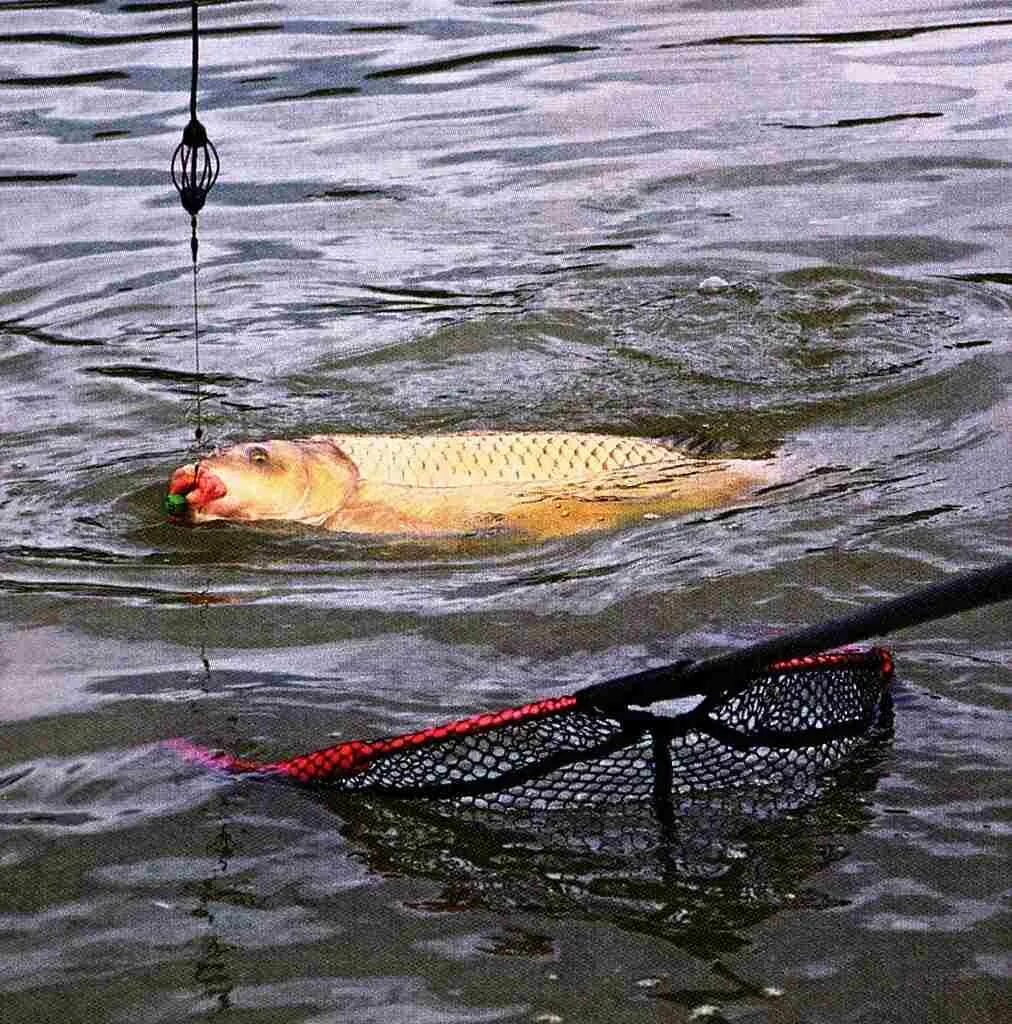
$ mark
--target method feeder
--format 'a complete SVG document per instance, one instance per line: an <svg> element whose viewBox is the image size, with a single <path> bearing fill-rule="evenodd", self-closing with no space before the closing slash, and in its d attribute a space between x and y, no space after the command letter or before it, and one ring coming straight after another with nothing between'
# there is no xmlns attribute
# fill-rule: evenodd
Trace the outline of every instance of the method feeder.
<svg viewBox="0 0 1012 1024"><path fill-rule="evenodd" d="M190 104L190 120L184 128L181 141L174 152L171 163L171 176L183 207L191 216L191 248L194 264L197 258L197 217L217 179L220 167L220 161L215 147L208 137L206 129L197 117L197 95L199 51L198 4L193 0L191 7L192 50Z"/></svg>

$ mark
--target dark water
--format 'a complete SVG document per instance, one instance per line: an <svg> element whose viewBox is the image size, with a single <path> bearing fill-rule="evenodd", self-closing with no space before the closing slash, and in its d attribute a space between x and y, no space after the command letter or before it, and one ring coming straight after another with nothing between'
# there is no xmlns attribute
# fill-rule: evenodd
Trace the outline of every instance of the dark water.
<svg viewBox="0 0 1012 1024"><path fill-rule="evenodd" d="M747 507L529 549L432 551L273 531L188 530L165 523L157 507L168 472L183 460L196 420L187 223L166 175L188 109L188 9L179 3L24 2L0 5L0 309L3 481L0 497L0 984L4 1021L182 1021L216 1013L242 1021L684 1021L711 1005L727 1021L998 1021L1007 987L1008 682L1000 608L926 626L896 638L895 735L814 803L771 821L722 825L711 848L690 820L673 849L557 857L379 805L210 778L157 745L172 735L281 755L341 738L383 734L578 686L688 654L702 656L1002 557L1008 496L1010 11L1000 2L587 2L217 3L204 8L200 113L221 153L223 172L200 220L203 418L213 441L319 432L529 427L701 436L729 452L786 451L794 482ZM702 295L696 285L716 273L732 287Z"/></svg>

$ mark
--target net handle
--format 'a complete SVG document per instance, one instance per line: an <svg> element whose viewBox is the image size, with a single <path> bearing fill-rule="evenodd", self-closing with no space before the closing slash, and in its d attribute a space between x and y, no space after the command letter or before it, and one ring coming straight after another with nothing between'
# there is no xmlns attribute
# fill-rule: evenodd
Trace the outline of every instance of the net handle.
<svg viewBox="0 0 1012 1024"><path fill-rule="evenodd" d="M922 587L903 596L875 604L855 613L784 634L729 653L696 662L685 660L597 683L574 693L579 705L601 709L648 705L660 701L709 693L734 691L738 680L748 680L775 662L797 658L853 643L1012 598L1012 560L988 568L963 573L942 582Z"/></svg>

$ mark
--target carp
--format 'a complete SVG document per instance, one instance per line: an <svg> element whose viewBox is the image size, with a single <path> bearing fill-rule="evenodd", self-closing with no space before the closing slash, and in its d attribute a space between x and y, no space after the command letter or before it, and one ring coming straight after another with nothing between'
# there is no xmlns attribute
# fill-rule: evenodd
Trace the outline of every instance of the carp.
<svg viewBox="0 0 1012 1024"><path fill-rule="evenodd" d="M214 520L281 521L347 533L431 537L506 531L536 540L616 527L641 520L723 505L779 478L779 461L700 457L661 440L575 432L469 432L427 435L320 435L294 440L268 440L234 445L176 470L170 479L165 506L171 517L196 524Z"/></svg>

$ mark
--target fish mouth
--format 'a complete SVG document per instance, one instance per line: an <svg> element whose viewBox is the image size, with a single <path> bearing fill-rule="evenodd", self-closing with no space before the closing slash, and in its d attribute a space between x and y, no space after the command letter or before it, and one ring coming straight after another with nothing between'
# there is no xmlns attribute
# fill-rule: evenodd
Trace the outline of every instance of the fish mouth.
<svg viewBox="0 0 1012 1024"><path fill-rule="evenodd" d="M174 519L193 518L198 514L211 514L208 507L213 502L227 495L227 488L218 476L204 466L191 464L181 467L174 472L170 480L164 504L165 512Z"/></svg>

